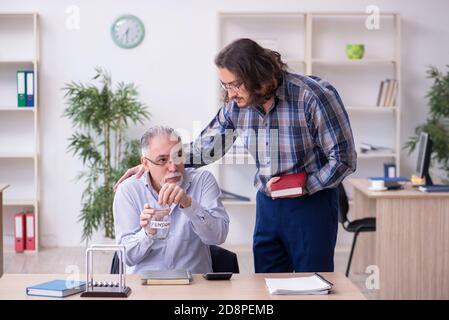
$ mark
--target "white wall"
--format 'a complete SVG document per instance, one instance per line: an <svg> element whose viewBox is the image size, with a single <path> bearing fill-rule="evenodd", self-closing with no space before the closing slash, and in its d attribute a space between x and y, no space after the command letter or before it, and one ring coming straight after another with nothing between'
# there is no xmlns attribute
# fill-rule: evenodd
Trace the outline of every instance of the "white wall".
<svg viewBox="0 0 449 320"><path fill-rule="evenodd" d="M377 4L381 10L398 12L402 15L403 108L401 141L405 140L413 131L416 124L425 120L427 109L425 95L430 83L425 77L426 66L430 64L441 67L449 63L449 21L447 17L449 2L442 0L431 0L423 2L399 1L324 1L271 0L267 1L248 0L204 1L197 0L179 1L98 0L92 1L59 0L13 1L4 1L0 2L0 11L37 11L40 16L41 40L40 93L41 119L41 175L42 179L41 232L41 243L45 246L75 246L80 244L81 226L78 222L83 185L73 179L82 168L81 162L66 151L67 140L72 131L69 120L60 117L65 107L62 89L64 83L73 80L88 81L92 76L94 66L103 66L112 73L113 79L136 83L140 88L141 100L148 104L153 117L149 124L163 124L192 131L192 123L199 120L204 126L216 111L216 77L213 59L216 52L216 12L221 11L239 10L256 11L336 11L341 10L364 11L367 4ZM136 14L144 21L146 29L146 38L138 48L131 50L121 49L114 45L109 34L110 25L117 16L125 13ZM79 30L70 31L65 28L66 8L70 5L80 6L81 22ZM414 166L414 158L402 154L403 173L410 174ZM130 136L139 137L145 127L133 127L130 131Z"/></svg>

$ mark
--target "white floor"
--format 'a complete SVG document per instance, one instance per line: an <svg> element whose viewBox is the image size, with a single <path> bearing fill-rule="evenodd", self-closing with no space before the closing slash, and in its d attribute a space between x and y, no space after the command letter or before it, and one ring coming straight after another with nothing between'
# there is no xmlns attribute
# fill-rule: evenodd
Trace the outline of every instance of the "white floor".
<svg viewBox="0 0 449 320"><path fill-rule="evenodd" d="M81 274L85 273L85 247L67 247L65 248L43 248L37 253L18 253L8 250L5 252L4 273L69 273L78 272ZM240 273L246 274L254 272L252 251L250 247L229 247L229 249L237 253L239 262ZM109 273L112 259L112 254L104 253L95 253L94 260L94 269L95 273ZM344 273L346 269L346 265L349 253L349 248L345 247L337 247L335 255L335 271ZM354 283L368 299L375 299L375 290L368 290L365 285L366 274L351 274L350 278Z"/></svg>

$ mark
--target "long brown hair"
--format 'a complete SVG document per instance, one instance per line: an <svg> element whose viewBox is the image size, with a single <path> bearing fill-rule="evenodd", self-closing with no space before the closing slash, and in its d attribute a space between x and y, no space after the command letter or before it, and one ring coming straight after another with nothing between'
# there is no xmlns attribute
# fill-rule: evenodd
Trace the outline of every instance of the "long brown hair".
<svg viewBox="0 0 449 320"><path fill-rule="evenodd" d="M249 102L250 105L261 105L274 96L276 91L283 81L283 75L288 66L281 60L281 55L277 52L262 47L253 40L244 38L236 40L227 46L219 52L215 59L216 66L220 68L226 68L236 76L238 80L244 84L250 95ZM226 91L224 95L224 102L230 101Z"/></svg>

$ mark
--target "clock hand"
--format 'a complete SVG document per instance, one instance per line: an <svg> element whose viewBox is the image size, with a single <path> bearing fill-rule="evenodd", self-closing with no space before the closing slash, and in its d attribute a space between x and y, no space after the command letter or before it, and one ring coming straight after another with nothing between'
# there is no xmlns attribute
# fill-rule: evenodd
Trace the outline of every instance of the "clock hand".
<svg viewBox="0 0 449 320"><path fill-rule="evenodd" d="M126 41L128 41L128 36L129 28L127 28L125 32L123 34Z"/></svg>

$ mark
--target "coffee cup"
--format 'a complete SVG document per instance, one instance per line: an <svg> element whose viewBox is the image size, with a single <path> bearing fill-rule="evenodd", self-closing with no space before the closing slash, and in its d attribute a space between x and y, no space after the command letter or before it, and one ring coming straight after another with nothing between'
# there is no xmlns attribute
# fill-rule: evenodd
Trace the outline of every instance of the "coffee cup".
<svg viewBox="0 0 449 320"><path fill-rule="evenodd" d="M372 180L371 183L371 189L374 190L381 190L385 189L385 184L383 180Z"/></svg>

